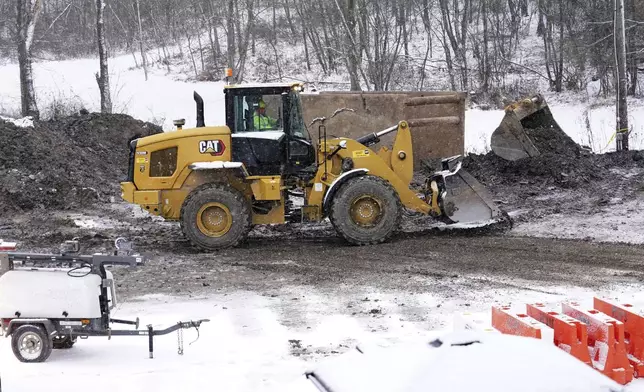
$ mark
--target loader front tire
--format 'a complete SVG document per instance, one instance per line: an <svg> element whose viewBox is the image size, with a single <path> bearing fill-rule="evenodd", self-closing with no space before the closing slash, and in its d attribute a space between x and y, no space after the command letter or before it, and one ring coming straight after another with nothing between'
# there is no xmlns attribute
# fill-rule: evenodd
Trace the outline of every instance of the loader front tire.
<svg viewBox="0 0 644 392"><path fill-rule="evenodd" d="M192 191L186 198L182 206L180 222L183 233L194 246L205 251L210 251L238 246L245 239L251 228L252 218L250 208L242 193L227 184L205 184Z"/></svg>
<svg viewBox="0 0 644 392"><path fill-rule="evenodd" d="M350 243L356 245L370 245L385 242L397 231L400 226L402 214L402 205L395 189L386 181L378 177L368 175L351 179L341 186L331 203L330 220L338 234Z"/></svg>

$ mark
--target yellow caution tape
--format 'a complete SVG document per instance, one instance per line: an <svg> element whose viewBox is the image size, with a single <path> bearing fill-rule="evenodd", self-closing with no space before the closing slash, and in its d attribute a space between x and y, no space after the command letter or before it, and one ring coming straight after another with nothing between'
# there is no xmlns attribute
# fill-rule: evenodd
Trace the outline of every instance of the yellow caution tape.
<svg viewBox="0 0 644 392"><path fill-rule="evenodd" d="M628 128L621 128L623 129L616 130L611 137L608 142L605 148L600 151L602 151L606 150L615 138L618 132L619 133L626 133L628 132Z"/></svg>

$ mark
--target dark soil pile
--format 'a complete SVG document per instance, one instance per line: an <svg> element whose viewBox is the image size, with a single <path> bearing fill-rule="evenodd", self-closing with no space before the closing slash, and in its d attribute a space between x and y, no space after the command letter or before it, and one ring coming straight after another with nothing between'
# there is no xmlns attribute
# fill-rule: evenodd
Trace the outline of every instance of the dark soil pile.
<svg viewBox="0 0 644 392"><path fill-rule="evenodd" d="M581 147L559 128L553 127L524 128L525 134L530 138L537 149L543 154L554 154L572 157L578 156L581 152Z"/></svg>
<svg viewBox="0 0 644 392"><path fill-rule="evenodd" d="M508 161L491 152L485 155L470 155L463 161L463 168L487 186L528 184L533 185L554 185L564 188L576 188L598 181L603 181L610 175L609 170L615 167L626 169L639 166L644 166L644 155L640 152L629 152L595 155L587 151L577 144L559 128L554 126L531 128L525 128L525 131L541 154L540 156L520 159L516 161Z"/></svg>
<svg viewBox="0 0 644 392"><path fill-rule="evenodd" d="M43 208L66 209L103 202L109 202L111 197L120 197L120 184L127 176L129 150L127 142L133 138L162 132L161 128L152 124L136 120L127 115L91 113L93 114L76 115L55 121L35 122L34 127L21 128L0 119L0 212Z"/></svg>
<svg viewBox="0 0 644 392"><path fill-rule="evenodd" d="M599 181L609 180L612 175L609 170L613 168L627 169L637 167L644 167L644 154L640 151L625 151L625 152L596 155L583 155L572 157L556 154L546 154L533 158L526 158L515 162L507 161L491 153L484 155L469 155L464 161L463 168L487 186L502 185L534 184L539 185L555 185L560 187L573 189Z"/></svg>

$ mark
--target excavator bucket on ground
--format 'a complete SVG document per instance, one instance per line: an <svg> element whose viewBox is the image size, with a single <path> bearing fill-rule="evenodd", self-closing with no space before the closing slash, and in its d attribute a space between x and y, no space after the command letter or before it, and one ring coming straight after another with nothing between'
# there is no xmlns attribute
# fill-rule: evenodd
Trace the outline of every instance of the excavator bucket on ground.
<svg viewBox="0 0 644 392"><path fill-rule="evenodd" d="M543 96L538 95L516 102L506 107L505 115L501 123L491 136L491 148L494 153L506 160L515 161L523 158L540 156L541 152L538 149L532 136L541 129L556 128L560 129L553 116Z"/></svg>

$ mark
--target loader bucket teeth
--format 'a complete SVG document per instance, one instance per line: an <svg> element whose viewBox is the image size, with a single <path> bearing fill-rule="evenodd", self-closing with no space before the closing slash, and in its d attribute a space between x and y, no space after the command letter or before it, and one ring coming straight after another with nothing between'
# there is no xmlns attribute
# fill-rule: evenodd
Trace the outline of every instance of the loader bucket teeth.
<svg viewBox="0 0 644 392"><path fill-rule="evenodd" d="M443 218L444 222L450 224L459 223L466 224L464 223L486 222L505 218L504 214L495 204L490 194L484 186L466 171L462 169L454 175L445 178L446 193L443 200Z"/></svg>
<svg viewBox="0 0 644 392"><path fill-rule="evenodd" d="M515 161L524 158L539 156L541 153L536 146L535 140L531 139L526 130L536 130L546 128L560 128L556 122L544 98L540 95L536 95L531 98L516 102L506 107L505 115L499 126L494 132L491 137L491 148L494 153L504 159L511 161Z"/></svg>

